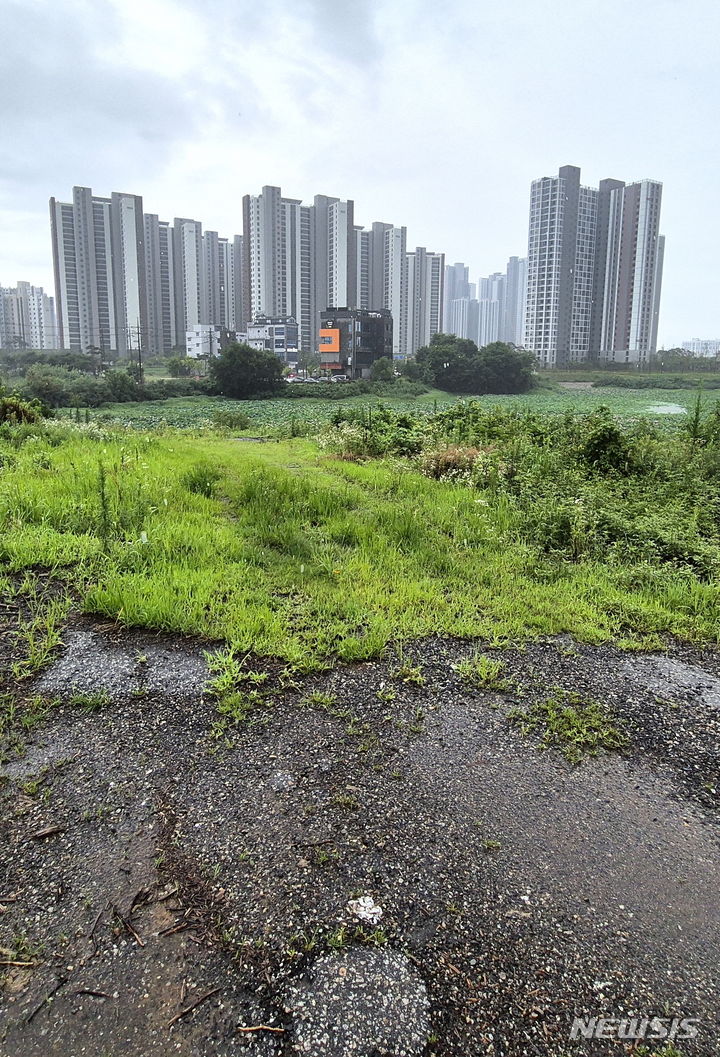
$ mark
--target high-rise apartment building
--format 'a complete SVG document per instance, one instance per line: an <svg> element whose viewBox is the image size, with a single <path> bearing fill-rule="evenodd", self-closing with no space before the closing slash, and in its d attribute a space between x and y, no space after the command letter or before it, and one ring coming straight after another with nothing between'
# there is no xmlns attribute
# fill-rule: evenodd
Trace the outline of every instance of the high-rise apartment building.
<svg viewBox="0 0 720 1057"><path fill-rule="evenodd" d="M442 331L443 293L445 268L444 263L444 254L429 252L423 247L417 247L414 252L407 253L407 297L408 313L405 331L406 343L406 355L414 356L418 349L429 344L433 336Z"/></svg>
<svg viewBox="0 0 720 1057"><path fill-rule="evenodd" d="M452 307L453 301L471 298L471 286L469 282L469 268L461 262L456 262L455 264L446 266L444 282L444 299L442 328L445 333L456 334L455 330L451 329L453 325L453 315L458 318L457 310L454 314Z"/></svg>
<svg viewBox="0 0 720 1057"><path fill-rule="evenodd" d="M120 356L127 355L132 347L138 347L147 342L148 324L148 309L145 264L143 200L140 196L112 192L110 202L110 217L111 227L109 272L112 276L115 317L116 348Z"/></svg>
<svg viewBox="0 0 720 1057"><path fill-rule="evenodd" d="M141 196L113 192L109 199L93 195L91 188L75 187L72 202L50 201L51 226L58 320L57 346L85 351L90 346L132 357L139 348L148 355L163 355L184 344L186 331L194 326L210 324L231 329L241 326L242 238L236 235L231 242L210 231L203 235L201 222L178 217L172 226L154 214L144 214Z"/></svg>
<svg viewBox="0 0 720 1057"><path fill-rule="evenodd" d="M22 281L12 288L0 288L0 348L57 349L59 345L53 298L45 294L43 287L36 287L27 282Z"/></svg>
<svg viewBox="0 0 720 1057"><path fill-rule="evenodd" d="M525 344L536 355L541 366L552 366L598 358L643 363L656 347L664 243L658 231L662 187L658 182L646 181L627 186L618 180L604 180L598 189L581 186L579 167L563 166L556 177L545 177L532 182L529 223Z"/></svg>
<svg viewBox="0 0 720 1057"><path fill-rule="evenodd" d="M506 270L504 320L500 340L521 346L524 341L525 310L527 285L527 259L513 256L509 258Z"/></svg>
<svg viewBox="0 0 720 1057"><path fill-rule="evenodd" d="M108 350L117 348L117 338L112 267L110 199L93 196L90 188L74 187L72 203L64 203L50 198L51 225L56 293L56 308L61 346L84 351L90 346Z"/></svg>
<svg viewBox="0 0 720 1057"><path fill-rule="evenodd" d="M156 214L144 214L145 238L145 271L147 291L148 317L147 346L149 352L158 354L170 352L179 344L176 333L175 295L174 291L173 240L172 229L169 223L160 220Z"/></svg>
<svg viewBox="0 0 720 1057"><path fill-rule="evenodd" d="M470 334L480 347L499 340L505 340L502 336L504 331L506 288L506 274L497 272L487 277L480 278L477 285L478 297L478 320L476 336Z"/></svg>
<svg viewBox="0 0 720 1057"><path fill-rule="evenodd" d="M664 252L664 238L659 232L662 183L646 180L629 185L610 180L601 182L599 190L599 209L608 215L603 227L603 244L598 246L595 283L596 309L593 331L593 352L603 359L622 362L644 362L657 350L657 335Z"/></svg>
<svg viewBox="0 0 720 1057"><path fill-rule="evenodd" d="M408 354L407 328L408 290L408 268L406 243L407 235L405 227L388 227L384 234L383 272L384 276L384 302L382 307L390 311L393 322L393 359L404 360Z"/></svg>
<svg viewBox="0 0 720 1057"><path fill-rule="evenodd" d="M246 195L243 199L243 250L244 256L243 279L243 315L247 324L260 314L271 317L292 316L298 323L302 348L314 348L316 328L312 322L315 297L312 248L314 240L312 207L303 206L299 200L284 198L279 187L264 186L260 195Z"/></svg>

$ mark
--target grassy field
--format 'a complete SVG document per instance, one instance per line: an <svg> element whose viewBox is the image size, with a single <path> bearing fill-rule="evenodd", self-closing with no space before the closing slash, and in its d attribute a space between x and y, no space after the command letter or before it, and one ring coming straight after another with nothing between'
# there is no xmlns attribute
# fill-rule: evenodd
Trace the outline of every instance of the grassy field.
<svg viewBox="0 0 720 1057"><path fill-rule="evenodd" d="M84 609L132 625L186 632L231 642L238 648L309 664L330 656L353 659L378 655L387 644L434 633L484 637L496 641L567 631L587 640L616 639L631 644L654 642L664 633L714 641L718 632L720 535L713 511L720 509L714 444L641 425L618 440L605 421L539 416L527 420L498 412L471 423L478 459L473 472L442 480L429 478L423 455L349 461L303 437L252 444L209 432L156 434L62 423L6 429L0 440L0 559L10 572L43 567L72 583ZM602 469L589 454L598 443L612 454L625 444L629 469L616 474ZM445 441L463 425L444 421Z"/></svg>
<svg viewBox="0 0 720 1057"><path fill-rule="evenodd" d="M396 399L372 397L353 397L343 401L307 398L236 401L220 398L200 397L178 398L154 402L116 404L89 412L91 419L104 423L114 422L140 429L156 430L166 427L185 429L202 429L211 424L213 414L219 410L242 411L250 416L253 425L246 432L260 435L291 432L294 424L317 427L328 421L339 405L348 406L368 405L389 407L394 410L431 414L468 399L435 390L416 398ZM679 416L651 410L662 405L676 405L689 410L694 406L698 394L689 390L558 389L540 388L530 393L514 396L487 396L474 398L489 406L512 406L553 413L590 411L602 405L608 406L614 414L627 418L643 416L665 423ZM717 397L709 392L700 396L706 406L711 406ZM65 409L65 415L73 414L71 409Z"/></svg>

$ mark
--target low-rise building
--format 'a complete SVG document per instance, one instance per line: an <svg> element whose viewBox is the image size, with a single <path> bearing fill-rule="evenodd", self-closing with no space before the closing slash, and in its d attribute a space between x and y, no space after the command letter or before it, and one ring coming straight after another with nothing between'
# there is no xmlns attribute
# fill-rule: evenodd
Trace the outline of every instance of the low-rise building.
<svg viewBox="0 0 720 1057"><path fill-rule="evenodd" d="M340 308L327 308L321 315L321 324L319 334L319 350L322 369L337 375L345 375L350 378L360 378L369 377L373 363L384 356L393 360L393 317L388 309L375 310Z"/></svg>
<svg viewBox="0 0 720 1057"><path fill-rule="evenodd" d="M714 358L720 357L720 339L690 339L682 342L682 348L695 356Z"/></svg>
<svg viewBox="0 0 720 1057"><path fill-rule="evenodd" d="M298 357L299 326L294 317L290 316L271 317L259 315L248 325L245 339L251 347L273 352L285 363L297 363Z"/></svg>
<svg viewBox="0 0 720 1057"><path fill-rule="evenodd" d="M204 358L211 358L216 356L230 344L236 341L244 340L244 335L235 332L222 327L218 327L211 324L197 324L186 331L186 357L195 359Z"/></svg>

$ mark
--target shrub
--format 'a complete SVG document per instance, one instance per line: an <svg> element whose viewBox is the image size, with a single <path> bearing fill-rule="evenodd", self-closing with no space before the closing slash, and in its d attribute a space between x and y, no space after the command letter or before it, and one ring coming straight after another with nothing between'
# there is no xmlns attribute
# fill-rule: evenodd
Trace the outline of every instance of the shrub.
<svg viewBox="0 0 720 1057"><path fill-rule="evenodd" d="M480 453L478 448L453 445L442 449L428 451L422 456L421 466L422 472L427 476L437 479L467 477L475 464Z"/></svg>
<svg viewBox="0 0 720 1057"><path fill-rule="evenodd" d="M602 474L615 473L626 476L634 470L634 463L629 442L622 430L612 417L608 409L603 407L589 417L590 428L580 443L579 452L581 459L596 471Z"/></svg>
<svg viewBox="0 0 720 1057"><path fill-rule="evenodd" d="M42 417L40 409L37 403L31 403L14 396L0 397L0 423L13 425L38 422Z"/></svg>
<svg viewBox="0 0 720 1057"><path fill-rule="evenodd" d="M217 428L237 430L244 430L250 427L252 423L252 419L245 412L226 409L218 409L213 413L212 420L212 424Z"/></svg>

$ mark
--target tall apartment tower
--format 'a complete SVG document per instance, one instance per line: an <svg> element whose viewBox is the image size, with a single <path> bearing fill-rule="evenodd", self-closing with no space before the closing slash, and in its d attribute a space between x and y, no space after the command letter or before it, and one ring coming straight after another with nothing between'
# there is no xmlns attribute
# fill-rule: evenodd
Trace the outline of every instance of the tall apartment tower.
<svg viewBox="0 0 720 1057"><path fill-rule="evenodd" d="M414 356L418 349L428 344L434 335L441 332L442 324L444 273L445 273L444 254L429 252L423 247L417 247L414 252L407 253L407 297L408 311L405 331L406 339L406 356Z"/></svg>
<svg viewBox="0 0 720 1057"><path fill-rule="evenodd" d="M133 347L148 348L148 314L145 263L143 202L141 196L112 192L110 203L111 237L111 267L114 290L116 349L121 356L128 354Z"/></svg>
<svg viewBox="0 0 720 1057"><path fill-rule="evenodd" d="M599 229L595 281L595 304L597 309L593 322L593 354L602 359L623 362L644 362L657 348L657 332L664 252L664 237L658 232L663 185L656 181L645 180L626 186L617 181L605 180L599 186L599 215L603 217L602 234Z"/></svg>
<svg viewBox="0 0 720 1057"><path fill-rule="evenodd" d="M598 189L580 186L580 169L564 165L557 177L534 180L531 187L525 332L525 346L535 353L540 365L549 367L596 358L618 359L627 362L644 362L656 347L664 242L658 232L661 194L661 184L649 180L627 186L616 180L604 180Z"/></svg>
<svg viewBox="0 0 720 1057"><path fill-rule="evenodd" d="M84 351L90 346L106 349L117 349L111 240L110 199L93 196L90 188L74 187L72 202L66 203L50 198L51 230L59 336L62 347Z"/></svg>
<svg viewBox="0 0 720 1057"><path fill-rule="evenodd" d="M178 345L184 345L184 334L178 338L176 331L172 229L168 222L162 221L154 214L144 214L145 240L145 269L148 309L147 350L152 355L170 354Z"/></svg>
<svg viewBox="0 0 720 1057"><path fill-rule="evenodd" d="M315 300L313 258L313 220L312 207L303 206L299 200L283 198L280 187L264 186L260 195L246 195L243 199L243 312L246 323L258 316L277 317L292 316L299 324L301 349L314 349L316 328L313 323L313 308Z"/></svg>
<svg viewBox="0 0 720 1057"><path fill-rule="evenodd" d="M126 353L129 347L145 337L148 327L147 295L145 277L145 235L142 200L139 196L114 192L110 198L94 196L90 188L74 187L72 204L50 199L51 228L59 335L63 347L84 351L90 346Z"/></svg>
<svg viewBox="0 0 720 1057"><path fill-rule="evenodd" d="M597 221L597 190L580 186L580 168L565 165L554 178L542 178L532 182L528 250L528 273L525 346L535 353L541 366L551 366L586 360L589 354Z"/></svg>
<svg viewBox="0 0 720 1057"><path fill-rule="evenodd" d="M175 218L173 224L173 260L174 276L176 333L178 342L184 343L186 332L198 324L207 323L207 291L203 276L205 255L203 243L202 223L188 218Z"/></svg>
<svg viewBox="0 0 720 1057"><path fill-rule="evenodd" d="M408 290L408 272L406 243L407 235L405 227L388 227L384 234L383 274L384 302L382 307L390 311L393 321L393 359L398 360L405 360L408 354L407 326Z"/></svg>
<svg viewBox="0 0 720 1057"><path fill-rule="evenodd" d="M453 301L471 298L471 287L469 281L469 268L461 262L456 262L455 264L446 266L444 284L444 298L442 327L446 333L456 333L451 329L454 313L452 307ZM458 321L457 312L455 312L456 323Z"/></svg>
<svg viewBox="0 0 720 1057"><path fill-rule="evenodd" d="M478 299L478 320L477 335L466 335L474 339L480 347L502 339L501 336L504 330L506 291L506 273L494 273L487 277L480 278L477 285Z"/></svg>
<svg viewBox="0 0 720 1057"><path fill-rule="evenodd" d="M500 340L520 346L524 343L525 312L527 283L527 259L514 256L509 258L506 271L504 320Z"/></svg>
<svg viewBox="0 0 720 1057"><path fill-rule="evenodd" d="M318 333L322 311L330 307L360 307L357 303L357 239L354 221L354 203L322 195L316 195L310 210L312 238L311 244L312 274L312 302L311 309L313 332Z"/></svg>
<svg viewBox="0 0 720 1057"><path fill-rule="evenodd" d="M355 225L356 285L353 303L358 309L370 309L370 266L371 244L371 233L360 226Z"/></svg>
<svg viewBox="0 0 720 1057"><path fill-rule="evenodd" d="M54 349L59 347L54 300L45 293L42 287L36 287L22 280L13 288L0 288L0 348L9 348Z"/></svg>

